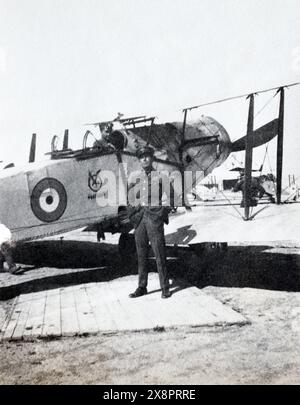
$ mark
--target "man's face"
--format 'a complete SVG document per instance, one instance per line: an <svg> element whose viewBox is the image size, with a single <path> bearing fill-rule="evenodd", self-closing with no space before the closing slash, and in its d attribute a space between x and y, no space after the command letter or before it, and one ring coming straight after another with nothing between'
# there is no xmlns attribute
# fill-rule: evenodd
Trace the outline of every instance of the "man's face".
<svg viewBox="0 0 300 405"><path fill-rule="evenodd" d="M143 155L139 160L141 165L143 169L150 168L152 166L153 158L152 156L148 155Z"/></svg>

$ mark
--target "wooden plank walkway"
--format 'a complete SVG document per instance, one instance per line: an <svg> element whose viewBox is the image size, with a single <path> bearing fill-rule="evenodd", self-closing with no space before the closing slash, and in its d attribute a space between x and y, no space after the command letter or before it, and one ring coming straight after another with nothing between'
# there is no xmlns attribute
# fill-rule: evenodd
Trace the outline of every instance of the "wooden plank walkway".
<svg viewBox="0 0 300 405"><path fill-rule="evenodd" d="M149 276L148 295L135 299L129 299L128 294L136 289L137 276L128 276L107 282L85 284L35 293L25 294L16 298L10 315L5 321L0 334L0 340L29 339L35 338L82 335L113 331L133 331L151 329L156 327L203 326L212 326L222 324L245 324L246 320L243 316L214 298L205 294L197 288L192 286L176 284L170 290L174 292L171 298L163 300L159 288L158 275L150 272Z"/></svg>

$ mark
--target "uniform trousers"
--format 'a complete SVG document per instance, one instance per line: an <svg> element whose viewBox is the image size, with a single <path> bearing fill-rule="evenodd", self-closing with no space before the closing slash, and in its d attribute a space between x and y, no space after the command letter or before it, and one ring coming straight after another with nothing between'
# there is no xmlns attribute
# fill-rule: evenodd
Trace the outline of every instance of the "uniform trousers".
<svg viewBox="0 0 300 405"><path fill-rule="evenodd" d="M154 220L148 217L144 214L139 224L135 230L135 239L137 251L138 263L139 287L143 288L147 287L148 280L147 259L148 259L149 243L150 242L153 251L156 259L157 269L159 275L160 285L162 289L169 289L169 281L167 273L166 260L165 248L164 225L163 220Z"/></svg>

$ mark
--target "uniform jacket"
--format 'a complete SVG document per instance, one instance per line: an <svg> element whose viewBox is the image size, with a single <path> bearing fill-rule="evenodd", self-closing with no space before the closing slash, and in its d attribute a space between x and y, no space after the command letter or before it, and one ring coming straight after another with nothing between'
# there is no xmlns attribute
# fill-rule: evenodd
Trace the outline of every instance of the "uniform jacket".
<svg viewBox="0 0 300 405"><path fill-rule="evenodd" d="M137 228L142 218L144 217L158 224L164 223L168 224L168 215L170 211L170 207L174 207L174 189L167 176L162 173L158 172L151 168L151 170L145 171L146 170L141 170L131 173L128 180L128 216L134 228ZM163 205L163 196L169 197L169 205Z"/></svg>

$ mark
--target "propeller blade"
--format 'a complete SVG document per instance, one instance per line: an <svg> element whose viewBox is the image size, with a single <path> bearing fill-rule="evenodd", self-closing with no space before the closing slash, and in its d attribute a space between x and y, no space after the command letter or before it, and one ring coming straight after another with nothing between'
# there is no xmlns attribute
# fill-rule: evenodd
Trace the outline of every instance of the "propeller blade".
<svg viewBox="0 0 300 405"><path fill-rule="evenodd" d="M36 135L35 133L33 134L32 135L30 150L29 159L29 163L33 163L35 160L36 144Z"/></svg>
<svg viewBox="0 0 300 405"><path fill-rule="evenodd" d="M274 119L274 120L268 123L257 129L253 132L253 147L257 147L262 145L268 142L274 138L277 135L278 131L278 119ZM243 151L245 150L246 140L246 136L245 136L232 143L232 152L236 152Z"/></svg>
<svg viewBox="0 0 300 405"><path fill-rule="evenodd" d="M63 144L63 150L69 149L68 148L69 135L69 131L67 128L64 133Z"/></svg>

